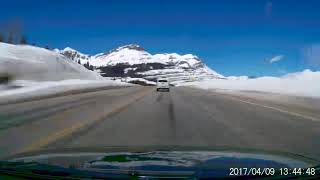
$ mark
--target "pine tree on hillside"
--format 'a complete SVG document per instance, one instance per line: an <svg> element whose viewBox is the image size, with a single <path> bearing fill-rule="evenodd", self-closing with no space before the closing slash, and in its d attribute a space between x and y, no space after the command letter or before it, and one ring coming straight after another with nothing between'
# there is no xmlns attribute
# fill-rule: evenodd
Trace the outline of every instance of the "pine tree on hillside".
<svg viewBox="0 0 320 180"><path fill-rule="evenodd" d="M89 70L93 71L94 69L94 68L91 64L89 67Z"/></svg>
<svg viewBox="0 0 320 180"><path fill-rule="evenodd" d="M7 43L12 44L14 43L13 40L14 42L13 37L13 33L11 32L9 32Z"/></svg>
<svg viewBox="0 0 320 180"><path fill-rule="evenodd" d="M88 70L89 68L89 63L88 61L85 65L84 63L84 68L85 66Z"/></svg>
<svg viewBox="0 0 320 180"><path fill-rule="evenodd" d="M20 44L29 44L27 42L27 38L24 36L22 36L20 40Z"/></svg>
<svg viewBox="0 0 320 180"><path fill-rule="evenodd" d="M0 33L0 42L4 42L4 38L3 34Z"/></svg>

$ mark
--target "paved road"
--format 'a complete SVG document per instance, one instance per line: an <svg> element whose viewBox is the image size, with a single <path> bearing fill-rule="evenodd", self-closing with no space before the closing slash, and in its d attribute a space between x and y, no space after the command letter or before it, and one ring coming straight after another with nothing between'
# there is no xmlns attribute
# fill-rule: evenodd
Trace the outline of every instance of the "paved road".
<svg viewBox="0 0 320 180"><path fill-rule="evenodd" d="M301 113L290 112L290 110L281 111L278 106L274 108L255 103L247 103L246 101L209 91L180 87L172 88L170 93L166 92L157 92L151 87L133 87L116 89L67 96L15 104L5 105L0 106L0 112L2 124L0 124L0 153L2 157L22 152L36 150L42 148L61 148L70 147L74 148L89 147L124 146L178 145L183 146L206 146L261 149L295 153L315 158L320 160L320 120L306 116Z"/></svg>

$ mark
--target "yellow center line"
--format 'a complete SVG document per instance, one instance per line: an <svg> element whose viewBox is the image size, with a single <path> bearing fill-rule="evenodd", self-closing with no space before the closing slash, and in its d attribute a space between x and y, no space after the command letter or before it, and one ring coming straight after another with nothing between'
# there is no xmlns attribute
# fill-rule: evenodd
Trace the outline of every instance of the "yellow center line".
<svg viewBox="0 0 320 180"><path fill-rule="evenodd" d="M34 143L33 143L22 151L23 153L26 152L35 150L40 149L44 147L49 145L49 144L65 137L71 134L81 130L86 127L93 123L104 120L111 115L122 111L124 110L130 105L135 102L136 102L144 97L148 94L152 92L152 90L149 90L135 98L131 101L114 109L106 114L102 117L97 119L97 120L89 122L85 122L73 125L73 126L66 128L53 134L48 136L45 138L41 139L38 141Z"/></svg>

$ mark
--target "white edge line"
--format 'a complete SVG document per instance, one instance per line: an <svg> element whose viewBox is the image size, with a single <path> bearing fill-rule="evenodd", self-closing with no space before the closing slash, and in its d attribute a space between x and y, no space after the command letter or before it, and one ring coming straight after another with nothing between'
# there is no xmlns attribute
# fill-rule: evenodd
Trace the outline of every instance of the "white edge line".
<svg viewBox="0 0 320 180"><path fill-rule="evenodd" d="M300 114L298 113L292 112L285 110L273 107L260 104L254 103L249 101L245 101L238 98L232 97L226 96L228 95L222 95L229 99L235 100L238 101L249 104L262 107L278 111L280 112L289 114L295 116L304 118L314 121L320 121L318 118L313 117L305 115Z"/></svg>

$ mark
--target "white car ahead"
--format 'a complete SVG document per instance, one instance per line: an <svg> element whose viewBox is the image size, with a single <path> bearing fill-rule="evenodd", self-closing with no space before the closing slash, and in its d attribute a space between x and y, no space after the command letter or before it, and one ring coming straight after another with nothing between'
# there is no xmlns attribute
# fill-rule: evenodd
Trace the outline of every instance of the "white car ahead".
<svg viewBox="0 0 320 180"><path fill-rule="evenodd" d="M169 80L167 79L165 79L161 78L163 79L158 79L157 82L157 90L156 88L157 91L162 90L163 90L163 89L168 91L169 92L170 91L170 87Z"/></svg>

